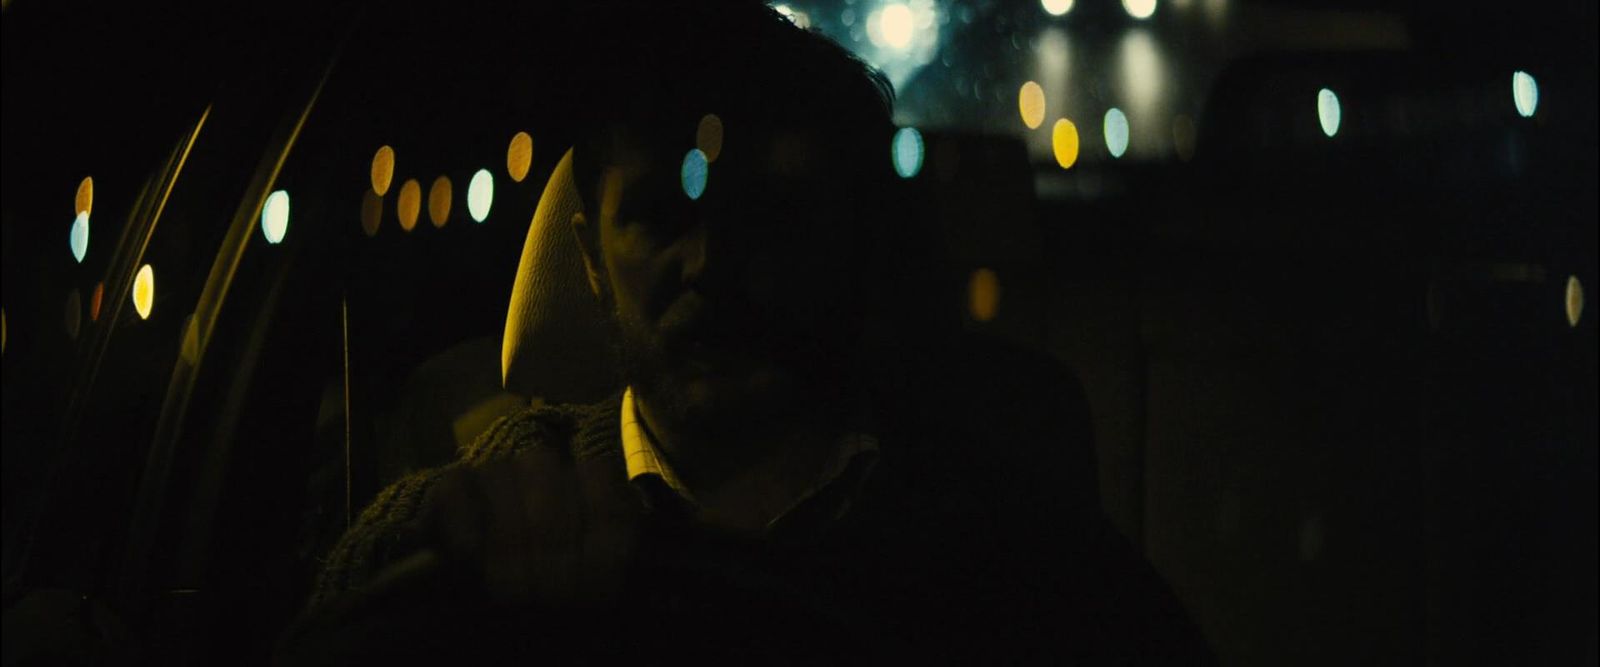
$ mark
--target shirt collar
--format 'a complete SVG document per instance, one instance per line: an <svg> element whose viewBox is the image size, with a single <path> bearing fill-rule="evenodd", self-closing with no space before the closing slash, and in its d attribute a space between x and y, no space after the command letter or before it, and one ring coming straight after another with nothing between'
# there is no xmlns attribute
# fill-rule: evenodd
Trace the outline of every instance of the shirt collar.
<svg viewBox="0 0 1600 667"><path fill-rule="evenodd" d="M623 393L621 408L621 438L628 480L638 483L653 479L663 484L678 500L683 501L692 509L697 504L690 490L683 485L642 423L631 386ZM799 507L845 477L851 477L843 499L834 515L842 514L848 504L848 494L858 487L877 456L878 442L874 436L863 432L850 432L842 436L835 456L817 481L798 496L789 507L767 524L769 532ZM847 476L846 471L857 471Z"/></svg>
<svg viewBox="0 0 1600 667"><path fill-rule="evenodd" d="M635 481L646 475L653 475L665 482L670 489L684 498L692 501L692 497L665 460L650 436L641 425L641 419L638 413L631 386L624 391L621 407L621 435L628 480Z"/></svg>

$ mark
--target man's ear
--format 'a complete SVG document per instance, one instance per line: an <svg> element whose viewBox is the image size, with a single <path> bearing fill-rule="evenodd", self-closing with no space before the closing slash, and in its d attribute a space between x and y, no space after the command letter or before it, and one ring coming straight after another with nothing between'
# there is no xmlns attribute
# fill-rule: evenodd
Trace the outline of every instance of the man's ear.
<svg viewBox="0 0 1600 667"><path fill-rule="evenodd" d="M571 228L575 239L579 247L589 285L593 294L598 298L602 295L599 269L600 265L598 230L594 229L583 211L579 211L574 213L571 219Z"/></svg>

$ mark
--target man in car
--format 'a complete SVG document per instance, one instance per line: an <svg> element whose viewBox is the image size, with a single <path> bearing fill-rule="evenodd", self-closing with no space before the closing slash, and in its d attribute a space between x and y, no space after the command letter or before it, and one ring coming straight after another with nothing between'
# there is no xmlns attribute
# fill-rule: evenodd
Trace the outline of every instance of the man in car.
<svg viewBox="0 0 1600 667"><path fill-rule="evenodd" d="M406 477L382 492L330 556L308 612L285 639L280 658L289 663L519 657L600 661L706 659L774 662L903 657L963 662L1027 659L1104 664L1177 664L1208 660L1204 645L1165 586L1099 514L1086 409L1074 381L1049 360L1004 346L965 340L942 314L933 228L914 208L890 163L890 96L887 85L837 45L794 26L759 2L725 2L682 7L633 6L592 22L574 95L585 128L571 158L583 209L569 221L587 268L588 286L611 314L623 387L598 405L533 407L496 422L454 465ZM695 148L695 127L710 112L725 128L719 146Z"/></svg>

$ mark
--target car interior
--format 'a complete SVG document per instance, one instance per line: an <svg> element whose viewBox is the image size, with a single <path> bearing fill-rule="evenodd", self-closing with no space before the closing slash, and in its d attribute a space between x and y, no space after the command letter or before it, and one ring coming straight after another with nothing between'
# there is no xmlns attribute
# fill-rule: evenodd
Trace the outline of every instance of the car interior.
<svg viewBox="0 0 1600 667"><path fill-rule="evenodd" d="M971 404L1018 413L1038 434L1078 418L1090 428L1075 450L1042 438L1027 452L1073 460L1104 513L1172 588L1222 665L1596 664L1596 320L1583 295L1597 283L1596 7L1592 2L1482 3L1297 0L791 0L773 10L844 45L895 85L898 134L883 146L950 261L929 292L964 328L959 355L923 361L971 387ZM568 154L584 102L568 94L585 42L542 3L129 3L5 0L0 158L0 366L3 370L4 664L247 664L268 662L333 545L380 490L406 473L446 464L497 419L532 404L593 402L619 389L605 322L564 222L576 204Z"/></svg>

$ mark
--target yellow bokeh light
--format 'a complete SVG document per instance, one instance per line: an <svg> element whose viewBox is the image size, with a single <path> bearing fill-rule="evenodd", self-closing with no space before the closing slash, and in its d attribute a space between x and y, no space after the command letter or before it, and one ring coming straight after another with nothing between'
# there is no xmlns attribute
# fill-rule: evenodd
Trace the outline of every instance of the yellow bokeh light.
<svg viewBox="0 0 1600 667"><path fill-rule="evenodd" d="M1076 125L1069 120L1064 118L1056 121L1052 131L1052 146L1054 156L1059 166L1064 169L1070 169L1075 163L1078 158L1079 150L1079 137Z"/></svg>
<svg viewBox="0 0 1600 667"><path fill-rule="evenodd" d="M706 114L699 122L696 133L696 147L705 154L708 164L716 161L722 148L724 131L723 124L719 117L714 114Z"/></svg>
<svg viewBox="0 0 1600 667"><path fill-rule="evenodd" d="M997 315L1001 293L999 280L995 272L987 268L981 268L973 272L969 280L968 291L969 302L968 306L971 317L978 322L989 322Z"/></svg>
<svg viewBox="0 0 1600 667"><path fill-rule="evenodd" d="M1018 102L1020 114L1026 127L1030 129L1036 129L1043 124L1046 112L1046 99L1043 89L1037 82L1027 81L1020 87Z"/></svg>
<svg viewBox="0 0 1600 667"><path fill-rule="evenodd" d="M385 145L379 148L372 161L370 169L370 181L372 189L381 196L386 194L392 183L395 166L395 152L390 146Z"/></svg>
<svg viewBox="0 0 1600 667"><path fill-rule="evenodd" d="M374 191L370 189L363 193L360 215L361 226L365 236L374 237L380 228L383 206L383 198Z"/></svg>
<svg viewBox="0 0 1600 667"><path fill-rule="evenodd" d="M148 319L152 311L155 286L153 268L147 263L139 269L135 278L132 291L132 299L137 313L141 319Z"/></svg>
<svg viewBox="0 0 1600 667"><path fill-rule="evenodd" d="M80 183L76 191L74 215L82 214L87 215L91 214L94 194L93 193L93 181L92 177L85 177Z"/></svg>
<svg viewBox="0 0 1600 667"><path fill-rule="evenodd" d="M531 136L526 132L519 131L511 139L507 151L507 167L508 173L513 182L522 182L526 177L530 169L533 149Z"/></svg>
<svg viewBox="0 0 1600 667"><path fill-rule="evenodd" d="M433 183L430 189L428 203L428 211L430 220L436 228L444 226L448 220L451 206L452 186L447 176L440 175Z"/></svg>
<svg viewBox="0 0 1600 667"><path fill-rule="evenodd" d="M396 207L399 223L404 231L409 232L415 228L420 213L422 196L419 182L414 179L409 179L401 186Z"/></svg>

